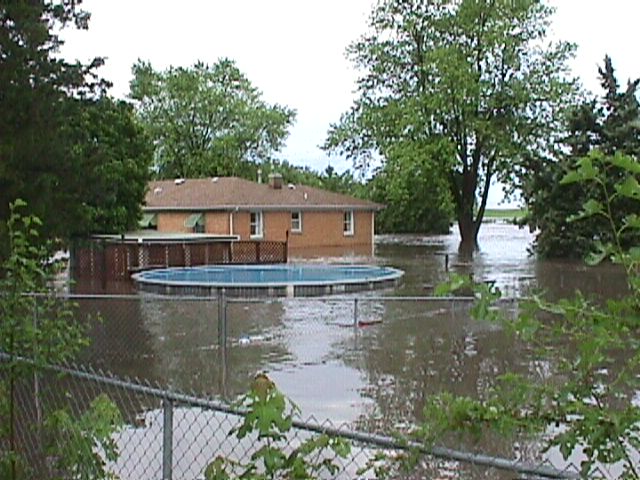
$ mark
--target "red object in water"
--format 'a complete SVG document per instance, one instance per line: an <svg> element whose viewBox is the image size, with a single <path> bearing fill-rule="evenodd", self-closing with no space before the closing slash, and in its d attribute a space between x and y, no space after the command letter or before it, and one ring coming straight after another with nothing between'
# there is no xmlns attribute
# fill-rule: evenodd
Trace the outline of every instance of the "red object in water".
<svg viewBox="0 0 640 480"><path fill-rule="evenodd" d="M374 319L370 320L359 320L358 322L358 326L363 327L377 324L382 323L382 319Z"/></svg>

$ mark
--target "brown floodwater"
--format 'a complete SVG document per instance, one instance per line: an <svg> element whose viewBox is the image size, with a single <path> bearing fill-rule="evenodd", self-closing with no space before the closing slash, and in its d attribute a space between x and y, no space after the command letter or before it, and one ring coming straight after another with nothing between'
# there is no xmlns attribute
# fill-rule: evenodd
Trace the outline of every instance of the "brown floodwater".
<svg viewBox="0 0 640 480"><path fill-rule="evenodd" d="M268 371L283 391L301 406L305 414L353 422L378 413L386 419L400 415L420 416L420 402L412 398L444 389L471 394L498 372L517 365L522 355L510 347L511 340L498 327L470 320L466 302L429 301L414 297L430 296L434 286L447 279L446 260L448 255L448 271L474 275L475 280L495 282L507 299L542 289L552 298L570 295L577 289L602 297L618 296L626 287L620 271L611 264L590 269L578 261L537 261L528 255L532 234L507 223L484 224L479 240L480 249L471 260L457 256L458 235L427 236L411 235L378 236L374 261L404 270L403 281L395 288L344 296L243 301L235 299L228 307L229 346L224 354L217 349L217 306L215 301L160 298L142 294L137 298L79 299L81 315L99 313L102 319L92 329L93 344L85 358L115 373L157 381L180 389L232 397L244 391L255 372ZM366 325L353 329L354 298L358 298L357 317ZM372 261L364 257L352 257L351 262ZM395 401L407 403L401 409Z"/></svg>
<svg viewBox="0 0 640 480"><path fill-rule="evenodd" d="M447 278L447 271L472 274L475 280L495 282L509 299L542 289L551 298L570 295L577 289L601 297L619 296L626 289L622 273L611 264L589 269L580 262L535 260L527 252L533 237L528 231L505 223L489 223L482 226L479 250L471 260L458 255L458 236L387 235L376 237L375 262L404 270L403 283L392 289L362 293L352 296L239 301L228 304L228 349L217 348L217 304L209 300L159 299L145 294L133 299L79 299L80 314L100 314L102 321L92 326L93 343L83 359L116 374L150 380L182 391L231 399L244 392L257 372L266 371L280 389L302 409L302 418L331 419L334 424L345 422L360 429L388 433L419 421L426 396L444 391L476 397L493 384L497 375L509 371L528 372L542 367L527 346L517 343L497 325L480 323L470 318L467 303L416 298L429 295L435 285ZM497 444L495 453L507 453L513 446ZM355 309L359 320L367 325L354 326ZM503 306L509 316L516 303ZM355 257L348 259L357 262L371 259Z"/></svg>

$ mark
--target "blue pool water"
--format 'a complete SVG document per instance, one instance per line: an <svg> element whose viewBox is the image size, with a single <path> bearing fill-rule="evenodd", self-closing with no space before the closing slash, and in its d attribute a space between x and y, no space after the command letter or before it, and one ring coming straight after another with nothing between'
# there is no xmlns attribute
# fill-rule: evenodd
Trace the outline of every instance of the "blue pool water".
<svg viewBox="0 0 640 480"><path fill-rule="evenodd" d="M346 285L351 284L364 284L388 281L399 279L403 275L402 271L388 267L361 265L315 265L285 264L278 265L206 266L162 269L146 271L133 275L136 282L146 284L155 284L175 286L239 287L277 287L303 285L315 285L320 286L338 284Z"/></svg>

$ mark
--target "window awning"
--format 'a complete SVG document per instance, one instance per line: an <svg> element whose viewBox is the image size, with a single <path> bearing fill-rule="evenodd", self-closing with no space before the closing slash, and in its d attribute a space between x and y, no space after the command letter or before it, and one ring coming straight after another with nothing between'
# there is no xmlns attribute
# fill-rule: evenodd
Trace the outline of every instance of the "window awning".
<svg viewBox="0 0 640 480"><path fill-rule="evenodd" d="M152 227L157 227L157 214L153 213L144 213L141 220L139 222L139 227L143 229L146 229Z"/></svg>
<svg viewBox="0 0 640 480"><path fill-rule="evenodd" d="M188 228L194 228L197 224L202 224L203 220L203 214L201 213L194 213L196 214L192 214L184 221L184 226Z"/></svg>

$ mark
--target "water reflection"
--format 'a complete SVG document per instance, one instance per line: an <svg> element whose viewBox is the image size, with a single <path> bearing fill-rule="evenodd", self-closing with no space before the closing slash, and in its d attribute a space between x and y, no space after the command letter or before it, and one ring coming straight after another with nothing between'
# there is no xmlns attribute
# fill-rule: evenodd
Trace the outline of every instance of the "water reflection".
<svg viewBox="0 0 640 480"><path fill-rule="evenodd" d="M451 235L422 236L418 235L387 235L377 238L376 255L383 263L392 263L406 272L404 286L398 293L416 295L429 293L435 285L447 278L447 271L463 274L471 274L479 281L493 281L509 295L515 296L520 292L526 282L534 273L535 262L528 254L527 250L534 237L527 230L503 223L492 223L483 225L479 238L479 249L471 259L458 253L460 238L455 228Z"/></svg>
<svg viewBox="0 0 640 480"><path fill-rule="evenodd" d="M437 302L381 300L380 295L403 297L425 295L447 277L447 270L472 275L479 281L493 281L510 296L519 296L533 289L544 289L553 297L570 294L577 288L609 298L624 291L624 278L618 269L607 265L592 270L577 262L537 261L526 253L533 236L529 232L507 224L484 225L479 238L480 250L470 262L457 255L459 236L383 236L378 239L374 261L405 270L403 283L390 291L359 294L357 308L353 297L333 297L252 302L235 301L228 306L228 348L222 351L217 345L217 305L211 301L188 301L141 296L132 300L81 300L80 306L82 314L99 312L104 320L92 328L94 343L86 358L115 373L151 379L181 390L231 399L245 391L257 371L266 371L289 397L303 409L303 415L349 422L362 428L385 431L421 420L425 397L444 390L474 398L486 391L502 372L517 371L544 378L553 368L548 359L540 359L524 345L517 344L497 326L477 323L469 318L468 305ZM356 316L366 326L353 326Z"/></svg>
<svg viewBox="0 0 640 480"><path fill-rule="evenodd" d="M306 414L312 414L321 419L330 418L337 422L349 422L355 420L371 401L359 394L366 384L366 378L361 368L347 364L344 360L345 356L359 355L357 328L353 326L353 315L352 302L339 301L335 302L327 299L291 299L283 302L283 322L282 343L292 356L285 362L272 362L265 367L278 386L298 404ZM369 314L366 310L360 309L361 318L366 318Z"/></svg>
<svg viewBox="0 0 640 480"><path fill-rule="evenodd" d="M76 301L77 308L76 317L87 323L88 334L91 339L90 345L82 354L79 362L91 364L95 368L116 372L120 375L125 377L146 379L150 381L154 381L160 378L158 371L153 360L156 356L156 348L152 334L145 326L142 311L141 301L137 299L121 299L114 297L102 299L93 297Z"/></svg>
<svg viewBox="0 0 640 480"><path fill-rule="evenodd" d="M626 291L625 279L620 268L609 264L589 268L581 260L538 260L528 253L535 236L528 230L506 223L496 223L483 224L479 237L479 249L471 260L459 255L457 249L460 239L456 228L448 235L423 236L419 235L383 235L376 238L376 262L392 265L405 271L404 283L395 293L406 295L418 295L430 292L433 287L447 278L446 264L448 259L448 270L460 274L472 274L475 280L494 282L508 298L525 295L533 291L544 291L552 299L573 295L578 288L584 293L606 298L617 296Z"/></svg>

